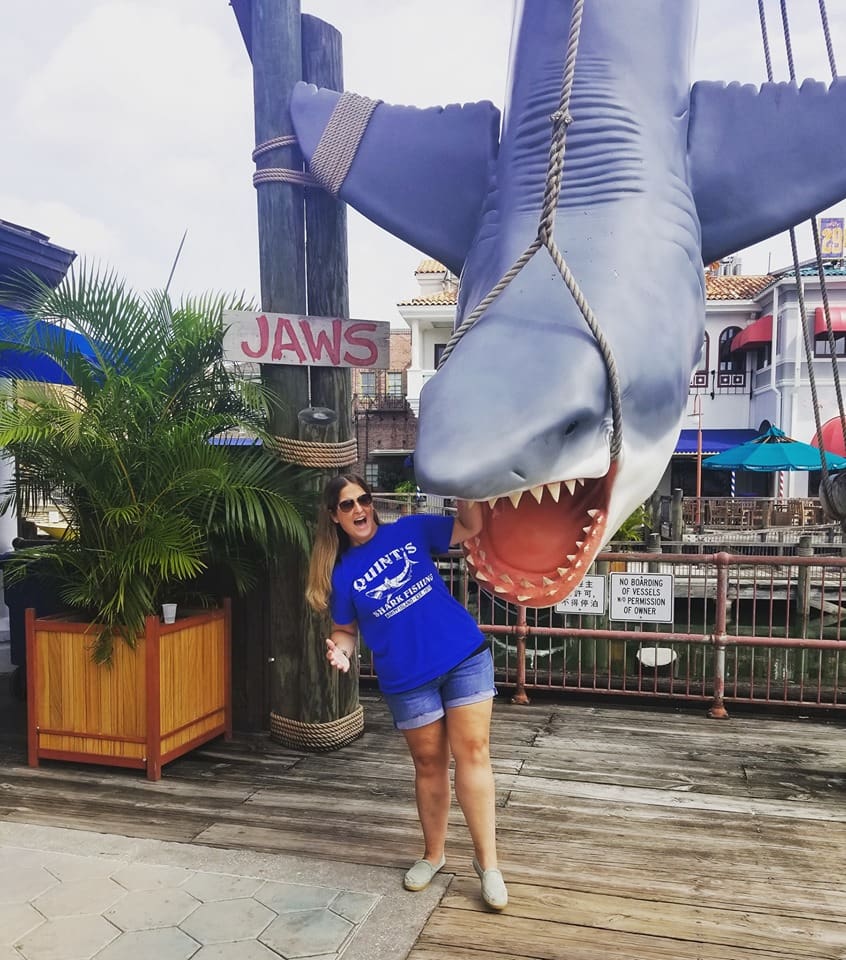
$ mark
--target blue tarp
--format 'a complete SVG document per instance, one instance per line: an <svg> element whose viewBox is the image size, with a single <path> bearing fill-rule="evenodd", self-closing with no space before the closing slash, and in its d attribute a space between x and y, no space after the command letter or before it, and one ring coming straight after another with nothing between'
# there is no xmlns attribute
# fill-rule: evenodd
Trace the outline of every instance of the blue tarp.
<svg viewBox="0 0 846 960"><path fill-rule="evenodd" d="M718 453L749 441L758 436L758 431L751 429L702 429L702 455L710 455ZM694 429L684 429L681 433L674 452L676 454L697 454L698 431Z"/></svg>
<svg viewBox="0 0 846 960"><path fill-rule="evenodd" d="M0 306L0 377L11 378L22 378L51 383L68 384L72 382L63 370L52 360L46 357L15 350L13 345L22 343L24 333L32 322L19 311ZM59 340L64 339L68 352L77 352L93 360L94 356L85 338L80 334L66 330L56 325L39 322L39 334L46 343L55 338Z"/></svg>

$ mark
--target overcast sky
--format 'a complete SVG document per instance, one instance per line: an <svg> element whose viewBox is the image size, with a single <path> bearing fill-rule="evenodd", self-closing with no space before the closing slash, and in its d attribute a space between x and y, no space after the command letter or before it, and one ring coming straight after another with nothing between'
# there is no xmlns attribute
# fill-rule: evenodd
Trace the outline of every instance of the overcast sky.
<svg viewBox="0 0 846 960"><path fill-rule="evenodd" d="M258 299L256 217L250 153L254 144L250 64L228 0L0 0L0 132L0 217L43 232L55 242L113 266L138 289L164 286L183 231L188 235L174 281L176 291L241 290ZM389 102L422 106L487 99L503 105L512 0L302 0L302 9L335 25L343 33L346 88ZM351 316L400 322L395 303L416 293L413 272L423 255L350 212ZM756 0L703 0L694 78L759 82L765 79ZM817 0L790 0L791 25L797 74L830 80ZM785 236L743 253L744 273L761 272L787 264L790 254ZM846 74L846 2L827 0L839 71ZM778 0L766 0L777 79L785 79ZM812 253L809 230L798 231L802 257ZM846 204L839 204L830 215L846 216Z"/></svg>

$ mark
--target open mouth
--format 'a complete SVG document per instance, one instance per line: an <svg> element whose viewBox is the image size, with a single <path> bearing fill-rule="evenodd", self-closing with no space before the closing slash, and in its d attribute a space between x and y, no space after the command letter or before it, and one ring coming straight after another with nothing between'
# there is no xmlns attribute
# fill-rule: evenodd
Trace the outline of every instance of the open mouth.
<svg viewBox="0 0 846 960"><path fill-rule="evenodd" d="M609 472L602 478L566 480L550 483L489 500L482 504L483 528L479 535L468 540L463 545L467 561L474 577L483 589L491 591L503 600L534 607L550 606L567 597L580 582L603 543L608 515L608 507L616 466L613 462Z"/></svg>

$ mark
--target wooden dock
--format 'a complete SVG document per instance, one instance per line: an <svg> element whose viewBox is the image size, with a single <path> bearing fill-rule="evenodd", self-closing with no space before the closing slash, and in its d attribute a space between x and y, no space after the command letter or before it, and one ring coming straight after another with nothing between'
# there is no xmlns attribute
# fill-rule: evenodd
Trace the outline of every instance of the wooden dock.
<svg viewBox="0 0 846 960"><path fill-rule="evenodd" d="M543 700L517 707L504 698L495 705L494 754L498 789L500 854L512 901L504 915L487 914L480 905L467 831L455 809L446 870L455 875L408 957L412 960L819 960L846 957L846 735L842 719L765 718L748 714L723 721L706 720L702 709ZM55 762L34 770L26 767L21 705L0 703L0 819L262 851L397 868L397 876L420 852L409 758L378 697L365 693L366 733L356 744L334 754L308 755L285 749L261 736L237 736L232 743L214 742L169 766L162 781L152 784L135 772Z"/></svg>

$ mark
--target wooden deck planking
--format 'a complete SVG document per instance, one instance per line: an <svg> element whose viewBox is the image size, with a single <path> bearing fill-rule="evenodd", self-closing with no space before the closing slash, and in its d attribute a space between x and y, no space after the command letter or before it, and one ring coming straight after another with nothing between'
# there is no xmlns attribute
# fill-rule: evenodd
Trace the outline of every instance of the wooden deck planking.
<svg viewBox="0 0 846 960"><path fill-rule="evenodd" d="M730 960L818 960L846 956L846 882L839 882L846 848L846 742L841 723L747 716L723 722L708 721L699 707L679 711L664 703L651 709L545 701L522 707L496 703L492 751L496 770L500 853L512 900L504 916L483 913L470 863L471 843L457 807L452 812L447 870L456 875L409 957L414 960L512 960L516 957L576 960ZM58 763L26 768L22 733L0 728L0 819L275 852L396 868L398 874L420 851L410 761L378 698L365 697L365 737L340 752L310 755L288 750L259 736L238 736L230 743L218 741L174 762L155 785L134 772Z"/></svg>

